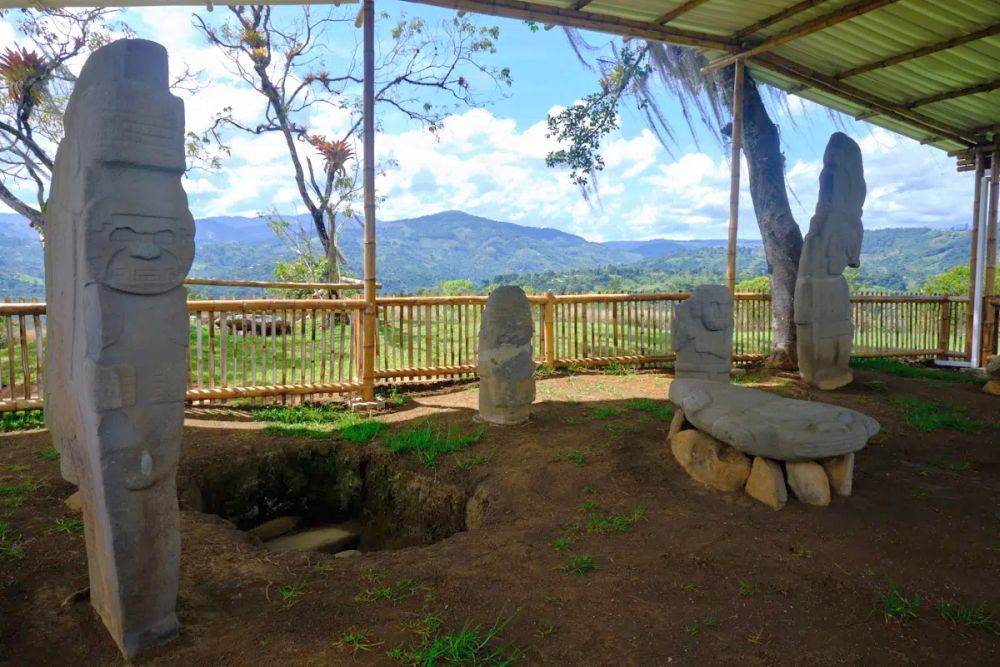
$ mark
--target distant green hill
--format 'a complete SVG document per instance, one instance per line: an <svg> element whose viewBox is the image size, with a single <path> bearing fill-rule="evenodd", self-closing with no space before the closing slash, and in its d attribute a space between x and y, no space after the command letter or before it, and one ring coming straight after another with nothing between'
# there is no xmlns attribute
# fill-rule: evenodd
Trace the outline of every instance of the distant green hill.
<svg viewBox="0 0 1000 667"><path fill-rule="evenodd" d="M551 271L522 274L510 273L494 276L491 282L517 284L533 290L573 293L592 292L630 292L683 291L706 282L724 282L726 254L724 244L720 242L714 247L703 247L650 258L634 263L589 268L571 271ZM927 278L968 262L969 230L934 230L922 228L898 228L865 231L861 269L856 272L850 271L849 277L855 289L883 291L916 291ZM740 245L737 257L738 280L746 280L767 274L767 264L762 245L758 244Z"/></svg>
<svg viewBox="0 0 1000 667"><path fill-rule="evenodd" d="M408 293L430 288L445 280L466 279L481 287L502 282L519 284L539 291L550 290L560 292L621 291L641 292L687 290L700 283L723 281L725 262L725 242L721 240L680 241L660 239L599 244L560 231L489 220L455 210L418 218L378 222L378 276L386 293ZM888 290L918 290L926 278L967 262L969 242L967 230L900 229L872 230L865 233L861 272L851 280L858 286ZM258 218L218 217L197 220L197 249L191 276L251 280L273 279L274 262L290 260L292 254L277 241L264 221ZM41 297L44 293L42 250L36 234L18 216L0 214L0 296ZM737 255L740 281L767 274L767 267L760 241L742 241ZM347 259L347 269L357 276L361 272L362 229L353 223L342 232L341 246ZM257 291L222 288L203 290L216 296L261 294Z"/></svg>

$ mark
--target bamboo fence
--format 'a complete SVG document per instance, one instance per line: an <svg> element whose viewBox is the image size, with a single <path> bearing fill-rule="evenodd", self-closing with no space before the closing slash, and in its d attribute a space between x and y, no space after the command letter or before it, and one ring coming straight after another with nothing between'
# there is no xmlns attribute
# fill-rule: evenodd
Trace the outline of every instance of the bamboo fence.
<svg viewBox="0 0 1000 667"><path fill-rule="evenodd" d="M188 400L194 402L237 399L303 401L324 395L360 393L364 379L362 337L365 301L359 299L264 299L256 300L193 300L188 302L190 334ZM672 362L670 331L675 305L689 296L685 293L598 295L557 295L549 293L529 296L535 324L535 359L550 367L653 366ZM373 380L379 384L475 377L479 332L486 296L386 297L377 298ZM854 356L956 359L968 357L966 326L968 303L967 297L885 294L853 294ZM45 304L7 300L0 304L0 412L42 408ZM768 294L737 294L734 303L734 360L739 363L763 359L771 351L771 302ZM1000 298L989 300L994 312L1000 311Z"/></svg>

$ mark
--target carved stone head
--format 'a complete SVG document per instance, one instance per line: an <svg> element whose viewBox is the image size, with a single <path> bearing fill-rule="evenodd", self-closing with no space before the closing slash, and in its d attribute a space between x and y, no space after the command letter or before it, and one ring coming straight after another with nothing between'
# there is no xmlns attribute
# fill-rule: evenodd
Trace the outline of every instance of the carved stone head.
<svg viewBox="0 0 1000 667"><path fill-rule="evenodd" d="M728 290L723 285L701 285L696 287L688 301L691 315L695 320L699 319L706 330L711 331L723 331L732 325L732 298Z"/></svg>

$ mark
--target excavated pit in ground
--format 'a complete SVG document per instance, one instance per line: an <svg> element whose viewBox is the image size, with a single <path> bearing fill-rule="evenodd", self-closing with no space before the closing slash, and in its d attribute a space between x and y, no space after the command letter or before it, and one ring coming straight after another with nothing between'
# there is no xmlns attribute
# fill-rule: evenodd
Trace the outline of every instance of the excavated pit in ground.
<svg viewBox="0 0 1000 667"><path fill-rule="evenodd" d="M301 517L302 523L294 532L330 526L348 526L358 534L359 542L351 548L364 552L429 545L462 531L479 526L486 502L476 490L441 482L430 477L394 467L390 459L343 451L334 446L267 452L181 476L181 504L187 509L218 515L245 532L278 517Z"/></svg>

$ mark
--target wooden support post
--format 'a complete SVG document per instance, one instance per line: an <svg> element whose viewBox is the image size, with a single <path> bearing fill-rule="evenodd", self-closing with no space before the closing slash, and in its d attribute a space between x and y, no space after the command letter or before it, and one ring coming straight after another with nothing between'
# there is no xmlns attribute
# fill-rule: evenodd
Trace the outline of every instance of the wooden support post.
<svg viewBox="0 0 1000 667"><path fill-rule="evenodd" d="M745 71L745 61L741 59L736 62L735 69L733 98L732 127L731 171L726 279L726 285L731 294L735 293L736 273L736 260L740 183L740 163L743 117L743 95Z"/></svg>
<svg viewBox="0 0 1000 667"><path fill-rule="evenodd" d="M985 274L983 295L984 301L982 354L980 365L985 365L988 358L996 353L997 326L996 315L996 308L991 304L997 292L996 278L997 266L997 245L998 205L1000 197L1000 150L994 150L991 155L991 163L987 223L985 263Z"/></svg>
<svg viewBox="0 0 1000 667"><path fill-rule="evenodd" d="M555 294L550 291L546 293L546 301L544 305L544 361L545 365L551 368L555 368L555 340L554 336L555 306Z"/></svg>
<svg viewBox="0 0 1000 667"><path fill-rule="evenodd" d="M951 308L951 301L946 297L942 297L940 312L938 332L938 341L937 345L938 351L937 358L942 359L947 358L949 350L950 336Z"/></svg>
<svg viewBox="0 0 1000 667"><path fill-rule="evenodd" d="M375 348L377 307L376 302L376 288L375 181L374 152L375 129L374 106L374 0L364 0L363 10L363 37L364 45L363 68L363 161L364 209L364 289L363 350L362 401L374 401L375 371Z"/></svg>
<svg viewBox="0 0 1000 667"><path fill-rule="evenodd" d="M978 361L971 358L973 346L975 301L976 296L975 289L978 266L978 260L979 250L978 245L983 175L984 177L984 160L982 154L977 154L974 186L972 223L971 232L969 270L969 294L966 321L966 356L974 363Z"/></svg>

